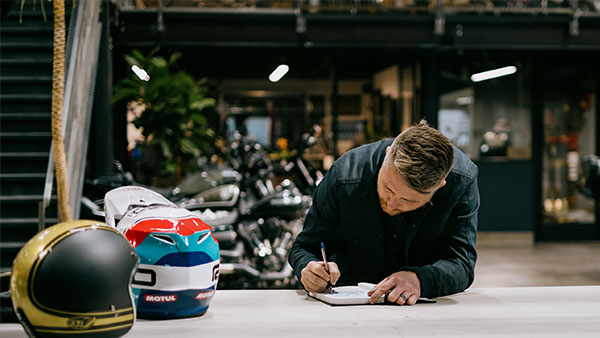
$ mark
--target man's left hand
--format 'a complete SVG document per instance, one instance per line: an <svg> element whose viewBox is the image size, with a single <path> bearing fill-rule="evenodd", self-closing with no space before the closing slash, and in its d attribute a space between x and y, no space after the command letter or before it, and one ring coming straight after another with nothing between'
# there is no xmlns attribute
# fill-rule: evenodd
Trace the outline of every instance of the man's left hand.
<svg viewBox="0 0 600 338"><path fill-rule="evenodd" d="M380 297L389 292L387 296L387 302L402 305L415 305L420 296L420 281L417 275L411 271L400 271L389 276L376 285L373 289L368 292L371 304L375 304Z"/></svg>

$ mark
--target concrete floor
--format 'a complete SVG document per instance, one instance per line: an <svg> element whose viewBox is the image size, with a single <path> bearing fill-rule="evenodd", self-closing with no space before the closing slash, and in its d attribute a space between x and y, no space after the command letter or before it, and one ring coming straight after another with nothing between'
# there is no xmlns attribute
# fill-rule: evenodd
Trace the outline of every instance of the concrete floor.
<svg viewBox="0 0 600 338"><path fill-rule="evenodd" d="M497 232L489 233L483 232L478 235L477 247L479 256L476 264L474 287L542 286L565 286L588 285L600 285L600 242L551 242L533 243L533 233L527 232Z"/></svg>

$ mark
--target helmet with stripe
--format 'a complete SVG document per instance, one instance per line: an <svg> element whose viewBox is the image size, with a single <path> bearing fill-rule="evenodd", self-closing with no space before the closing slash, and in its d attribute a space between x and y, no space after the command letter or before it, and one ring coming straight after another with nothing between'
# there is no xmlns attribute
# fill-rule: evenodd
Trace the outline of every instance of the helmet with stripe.
<svg viewBox="0 0 600 338"><path fill-rule="evenodd" d="M217 287L219 270L219 246L212 234L211 228L190 211L176 206L162 196L148 189L140 187L127 186L111 190L105 197L105 211L107 223L116 226L117 230L123 233L140 258L140 263L132 283L137 309L138 316L142 318L177 318L203 315L207 310Z"/></svg>
<svg viewBox="0 0 600 338"><path fill-rule="evenodd" d="M10 285L10 292L14 309L27 334L32 337L120 337L130 330L135 320L135 313L130 284L138 262L137 255L121 233L101 222L82 220L56 224L40 232L28 241L18 254L13 264Z"/></svg>

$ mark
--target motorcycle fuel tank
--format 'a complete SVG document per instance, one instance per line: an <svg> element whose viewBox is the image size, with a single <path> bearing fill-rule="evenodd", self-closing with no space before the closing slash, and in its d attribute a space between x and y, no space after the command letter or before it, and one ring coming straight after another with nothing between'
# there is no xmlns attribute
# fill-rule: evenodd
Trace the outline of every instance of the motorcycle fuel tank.
<svg viewBox="0 0 600 338"><path fill-rule="evenodd" d="M290 220L298 217L301 212L305 209L306 203L308 203L307 198L299 193L294 191L285 189L286 190L278 191L265 197L254 204L250 208L250 214L254 217L277 216L287 220Z"/></svg>

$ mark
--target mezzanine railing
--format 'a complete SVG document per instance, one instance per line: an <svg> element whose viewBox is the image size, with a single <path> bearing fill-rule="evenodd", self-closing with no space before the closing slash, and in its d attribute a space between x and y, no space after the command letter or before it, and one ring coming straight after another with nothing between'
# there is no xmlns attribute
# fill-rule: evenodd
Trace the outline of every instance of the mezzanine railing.
<svg viewBox="0 0 600 338"><path fill-rule="evenodd" d="M362 13L380 13L399 12L418 13L437 12L441 9L448 13L466 13L499 15L506 14L534 14L549 15L556 14L571 15L576 12L582 16L600 16L600 0L595 0L117 0L117 5L122 9L152 10L160 8L168 10L217 10L232 10L259 11L270 10L274 11L289 10L305 10L309 12L335 12L355 14Z"/></svg>

